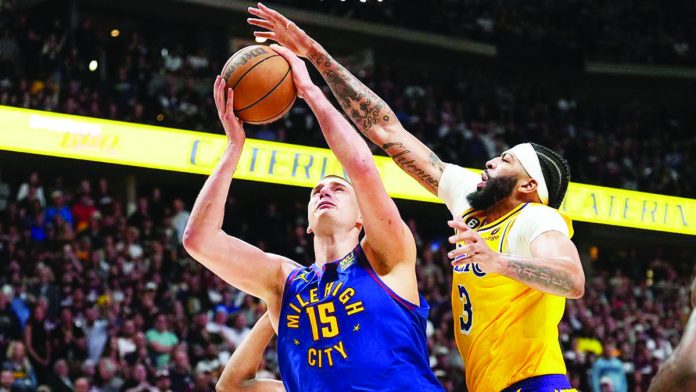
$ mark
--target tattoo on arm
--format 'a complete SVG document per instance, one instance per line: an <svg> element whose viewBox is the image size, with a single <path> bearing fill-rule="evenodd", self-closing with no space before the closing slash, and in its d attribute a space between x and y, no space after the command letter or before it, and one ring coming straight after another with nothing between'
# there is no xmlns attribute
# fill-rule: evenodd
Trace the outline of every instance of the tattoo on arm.
<svg viewBox="0 0 696 392"><path fill-rule="evenodd" d="M509 269L513 278L523 282L539 284L548 289L555 294L563 296L573 292L573 277L567 272L554 270L550 268L531 264L525 261L512 257L508 259Z"/></svg>
<svg viewBox="0 0 696 392"><path fill-rule="evenodd" d="M397 142L389 142L382 146L383 150L389 154L397 165L407 172L411 173L418 178L425 184L432 186L436 190L439 185L439 181L420 167L410 155L411 151L406 148L403 143ZM444 169L444 165L434 153L429 158L430 163L434 166L439 168L441 173ZM395 153L393 150L397 149Z"/></svg>
<svg viewBox="0 0 696 392"><path fill-rule="evenodd" d="M347 114L358 129L365 135L376 125L384 125L395 120L394 114L385 102L346 69L330 57L327 53L312 49L308 55L309 59L313 62L331 89L345 113Z"/></svg>

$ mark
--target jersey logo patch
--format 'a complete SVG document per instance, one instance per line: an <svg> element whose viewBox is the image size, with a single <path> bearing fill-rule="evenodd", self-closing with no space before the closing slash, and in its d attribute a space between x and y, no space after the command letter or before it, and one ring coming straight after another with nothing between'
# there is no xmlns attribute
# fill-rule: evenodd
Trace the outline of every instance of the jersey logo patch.
<svg viewBox="0 0 696 392"><path fill-rule="evenodd" d="M465 223L469 228L474 229L475 229L480 226L481 222L478 218L474 217L468 217L470 218L466 219Z"/></svg>
<svg viewBox="0 0 696 392"><path fill-rule="evenodd" d="M298 280L302 280L306 282L306 283L310 283L309 282L307 279L308 271L303 271L297 275L293 280L294 281Z"/></svg>

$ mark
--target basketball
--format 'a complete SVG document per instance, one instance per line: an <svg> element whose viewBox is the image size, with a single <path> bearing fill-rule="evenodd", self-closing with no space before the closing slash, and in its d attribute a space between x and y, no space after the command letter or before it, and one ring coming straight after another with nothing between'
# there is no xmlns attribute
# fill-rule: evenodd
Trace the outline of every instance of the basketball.
<svg viewBox="0 0 696 392"><path fill-rule="evenodd" d="M268 46L254 45L243 48L230 57L224 66L221 75L225 80L228 87L234 89L234 110L237 117L244 122L252 124L264 124L272 122L282 117L292 107L297 95L289 63L281 56Z"/></svg>

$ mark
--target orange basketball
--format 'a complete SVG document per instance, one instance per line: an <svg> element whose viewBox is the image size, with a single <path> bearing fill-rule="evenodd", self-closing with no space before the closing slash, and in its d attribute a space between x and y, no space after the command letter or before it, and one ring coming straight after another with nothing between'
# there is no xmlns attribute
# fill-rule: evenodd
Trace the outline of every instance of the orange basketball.
<svg viewBox="0 0 696 392"><path fill-rule="evenodd" d="M234 110L237 117L242 121L253 124L263 124L272 122L278 119L288 112L296 99L297 93L293 80L289 63L281 56L269 47L260 45L252 45L244 48L236 52L224 65L221 75L227 82L227 87L234 89Z"/></svg>

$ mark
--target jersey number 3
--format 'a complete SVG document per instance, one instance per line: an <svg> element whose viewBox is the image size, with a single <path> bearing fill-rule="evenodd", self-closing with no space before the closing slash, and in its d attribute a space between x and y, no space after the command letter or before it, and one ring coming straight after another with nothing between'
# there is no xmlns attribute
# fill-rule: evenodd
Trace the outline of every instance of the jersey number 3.
<svg viewBox="0 0 696 392"><path fill-rule="evenodd" d="M473 315L472 306L469 294L465 287L461 283L458 287L458 291L460 299L462 302L462 314L459 318L459 324L460 332L468 335L471 330L473 322Z"/></svg>

